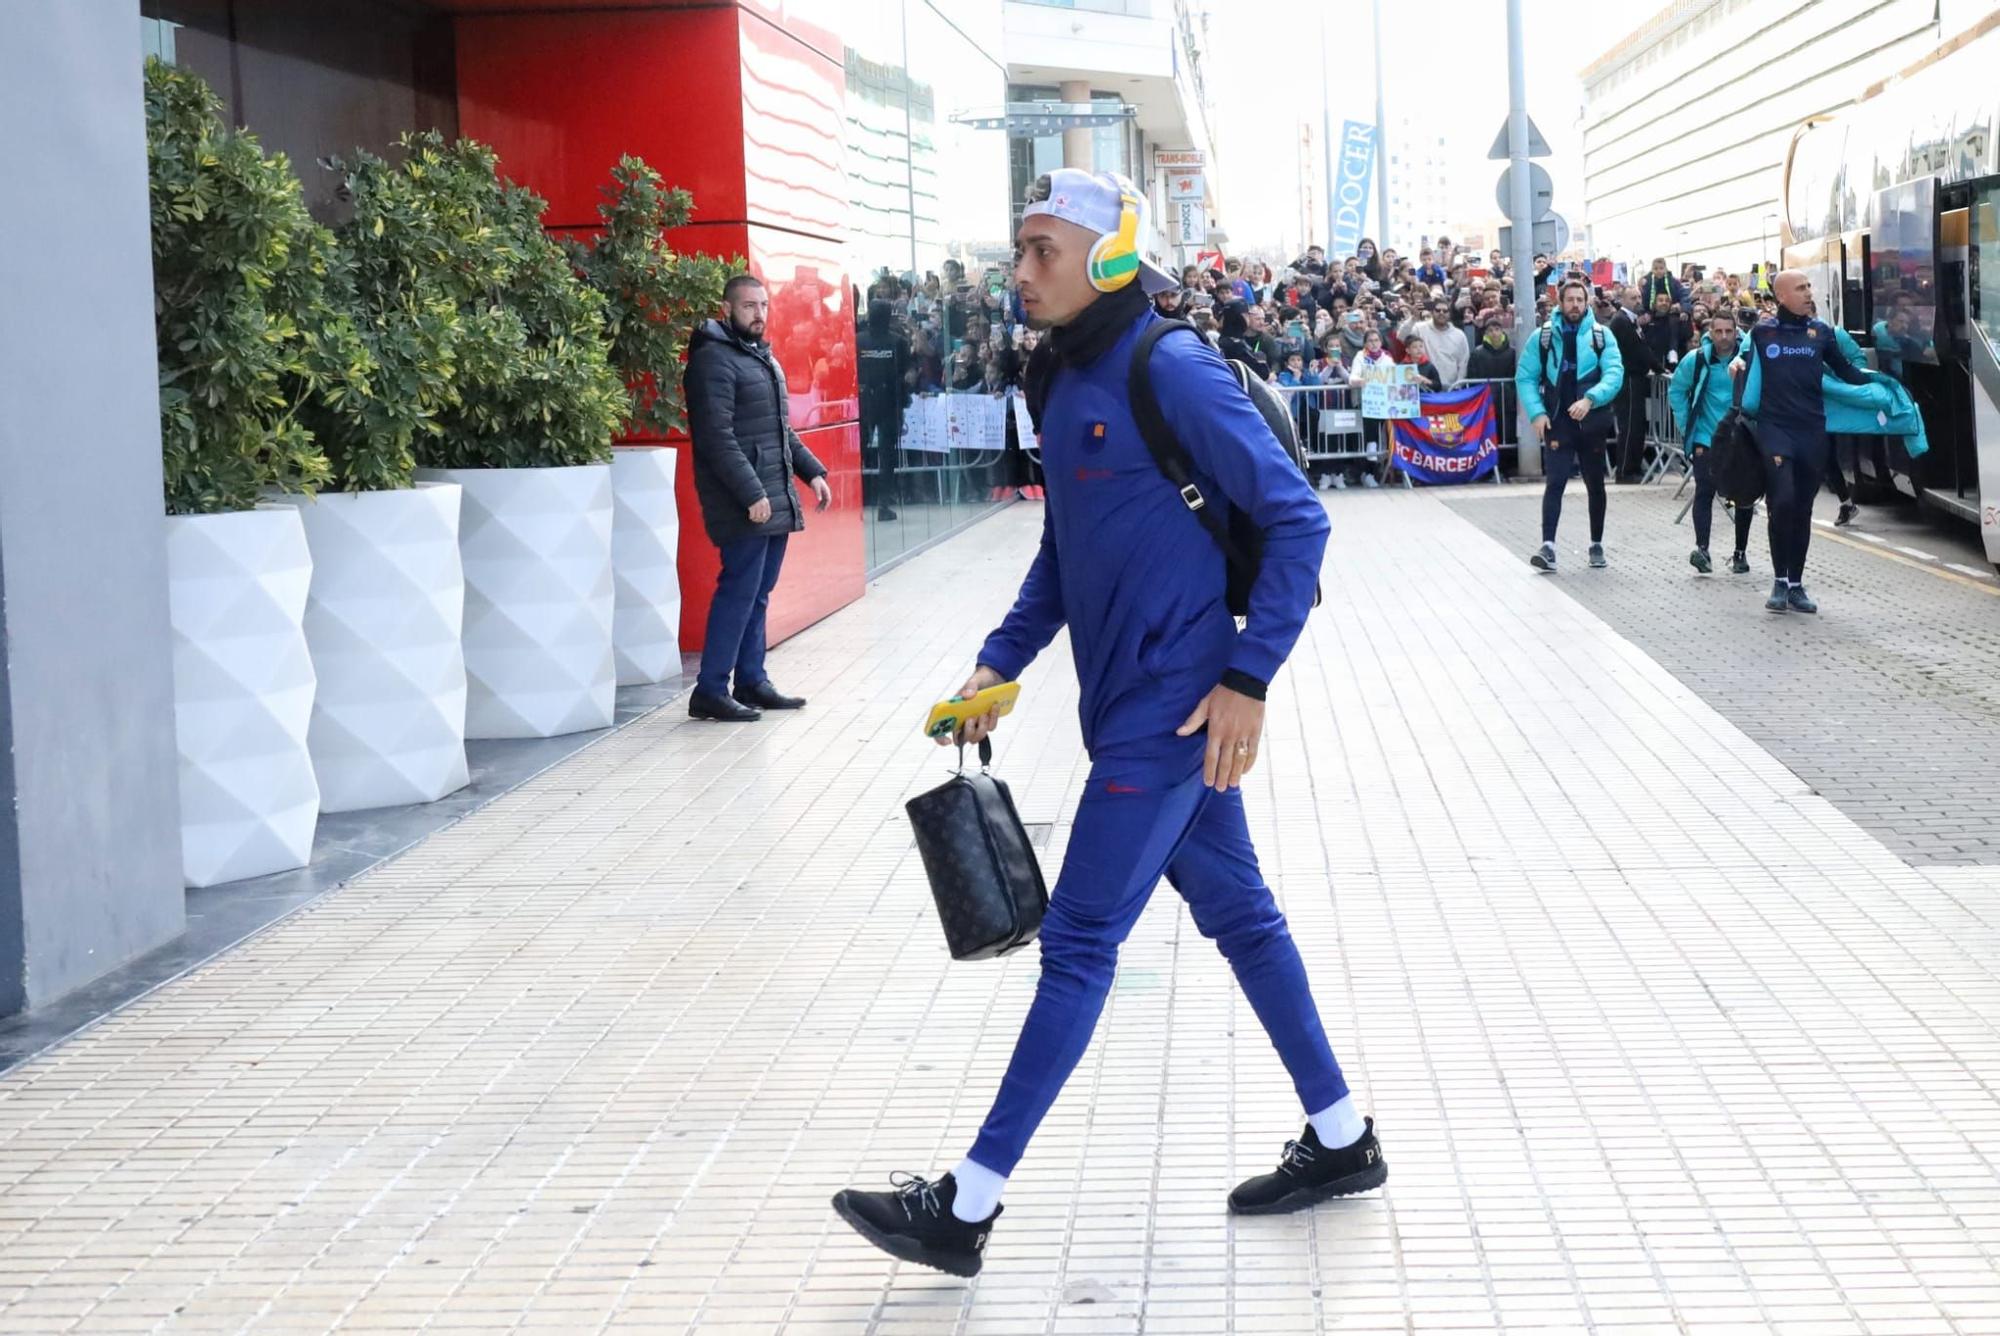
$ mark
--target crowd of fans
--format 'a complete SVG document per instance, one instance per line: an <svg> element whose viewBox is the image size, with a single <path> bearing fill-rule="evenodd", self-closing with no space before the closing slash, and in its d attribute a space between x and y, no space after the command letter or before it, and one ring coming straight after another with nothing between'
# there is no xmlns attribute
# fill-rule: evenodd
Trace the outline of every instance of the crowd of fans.
<svg viewBox="0 0 2000 1336"><path fill-rule="evenodd" d="M1281 268L1253 256L1229 258L1220 268L1185 267L1180 287L1154 297L1158 312L1188 320L1225 354L1273 383L1292 388L1359 385L1397 365L1412 365L1428 391L1488 381L1500 386L1504 443L1513 444L1512 395L1516 282L1508 256L1439 238L1406 254L1363 238L1352 255L1332 259L1316 244ZM939 274L878 274L855 306L862 325L861 376L864 420L895 416L916 394L996 393L1015 385L1038 336L1026 327L1005 264L971 270L949 258ZM1617 341L1628 374L1620 435L1635 445L1622 452L1621 475L1630 476L1644 432L1645 396L1653 375L1667 375L1699 342L1711 312L1726 306L1748 320L1775 313L1775 302L1753 277L1689 264L1672 273L1663 258L1644 266L1584 265L1537 254L1530 286L1537 327L1547 322L1559 283L1577 277L1591 285L1597 319ZM893 441L896 427L864 434ZM869 345L896 353L870 359ZM1297 412L1314 411L1301 397Z"/></svg>

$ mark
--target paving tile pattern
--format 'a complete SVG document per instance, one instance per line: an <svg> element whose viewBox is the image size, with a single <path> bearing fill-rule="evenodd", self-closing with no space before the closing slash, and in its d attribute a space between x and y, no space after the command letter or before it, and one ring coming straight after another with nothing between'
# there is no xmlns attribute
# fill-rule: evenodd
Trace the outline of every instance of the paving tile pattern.
<svg viewBox="0 0 2000 1336"><path fill-rule="evenodd" d="M1300 1122L1286 1078L1220 959L1170 892L1156 896L1127 945L1102 1028L1013 1182L982 1276L970 1285L889 1262L835 1221L825 1200L840 1185L948 1167L974 1136L1036 979L1035 953L969 966L948 961L899 804L940 777L940 754L912 738L924 705L957 678L1033 548L1040 517L1018 506L892 574L866 600L775 652L779 683L814 696L807 713L744 729L692 725L673 711L643 719L236 950L0 1078L0 1331L931 1333L1657 1332L2000 1333L2000 876L1985 868L1912 869L1554 582L1523 580L1505 550L1429 496L1339 495L1327 603L1273 694L1265 764L1250 783L1251 818L1334 1039L1393 1165L1388 1191L1290 1218L1232 1221L1221 1202L1236 1178L1268 1167ZM1082 774L1072 676L1058 644L1003 733L1000 765L1059 858Z"/></svg>
<svg viewBox="0 0 2000 1336"><path fill-rule="evenodd" d="M1969 576L1949 578L1816 531L1805 579L1822 612L1815 618L1770 615L1761 608L1771 582L1762 517L1753 528L1750 575L1697 575L1686 561L1694 540L1668 485L1614 491L1606 529L1613 564L1603 572L1586 569L1581 491L1566 508L1558 580L1565 591L1641 648L1863 827L1914 864L2000 864L2000 584L1979 561ZM1462 515L1503 543L1529 579L1525 558L1539 534L1539 489L1520 485L1497 497L1483 488L1451 502ZM1874 530L1867 508L1856 528L1841 535L1894 553L1901 543ZM1717 558L1725 561L1730 533L1718 517ZM1836 508L1823 493L1820 517L1830 521Z"/></svg>

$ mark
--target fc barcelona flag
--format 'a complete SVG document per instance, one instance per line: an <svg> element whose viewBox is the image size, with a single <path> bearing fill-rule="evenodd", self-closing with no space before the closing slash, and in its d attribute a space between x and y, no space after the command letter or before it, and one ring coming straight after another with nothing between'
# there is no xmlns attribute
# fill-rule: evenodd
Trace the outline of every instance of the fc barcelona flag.
<svg viewBox="0 0 2000 1336"><path fill-rule="evenodd" d="M1457 484L1483 478L1497 466L1499 452L1498 421L1491 385L1421 395L1422 417L1394 422L1394 463L1415 481L1436 484Z"/></svg>

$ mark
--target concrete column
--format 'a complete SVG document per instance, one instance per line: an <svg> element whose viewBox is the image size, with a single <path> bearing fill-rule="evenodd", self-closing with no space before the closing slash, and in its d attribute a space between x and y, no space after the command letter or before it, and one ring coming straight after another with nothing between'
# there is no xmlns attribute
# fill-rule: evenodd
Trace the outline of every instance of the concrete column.
<svg viewBox="0 0 2000 1336"><path fill-rule="evenodd" d="M0 56L0 173L12 205L0 212L0 554L0 1016L43 1004L181 933L184 926L146 173L140 8L129 0L18 0L7 7Z"/></svg>
<svg viewBox="0 0 2000 1336"><path fill-rule="evenodd" d="M1081 128L1063 131L1063 165L1067 167L1094 170L1093 129ZM1088 105L1091 101L1091 86L1088 81L1069 81L1060 84L1059 95L1064 103Z"/></svg>

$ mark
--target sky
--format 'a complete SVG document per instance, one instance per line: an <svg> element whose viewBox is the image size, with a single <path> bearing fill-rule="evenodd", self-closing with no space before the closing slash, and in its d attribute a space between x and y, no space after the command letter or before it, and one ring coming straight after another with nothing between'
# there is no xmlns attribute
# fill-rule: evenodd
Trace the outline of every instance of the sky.
<svg viewBox="0 0 2000 1336"><path fill-rule="evenodd" d="M1372 123L1374 94L1369 0L1205 0L1210 17L1209 81L1220 224L1229 235L1228 250L1282 260L1302 249L1297 182L1299 122L1313 125L1315 158L1320 156L1321 86L1318 42L1322 10L1328 27L1328 104L1336 136L1344 118ZM1494 192L1502 164L1484 159L1507 115L1506 8L1502 0L1384 0L1385 105L1390 122L1406 110L1444 139L1450 167L1446 225L1485 219L1495 213ZM1542 163L1555 179L1554 209L1577 225L1581 219L1580 69L1660 9L1662 0L1615 6L1598 0L1524 0L1528 111L1555 153ZM1383 243L1407 250L1416 238L1386 238ZM1366 233L1375 232L1375 206L1371 203Z"/></svg>

